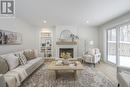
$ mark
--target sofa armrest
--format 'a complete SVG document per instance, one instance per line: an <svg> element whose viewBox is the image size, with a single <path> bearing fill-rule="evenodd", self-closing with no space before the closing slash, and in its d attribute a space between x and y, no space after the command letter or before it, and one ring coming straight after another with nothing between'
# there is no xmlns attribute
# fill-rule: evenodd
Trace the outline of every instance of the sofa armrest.
<svg viewBox="0 0 130 87"><path fill-rule="evenodd" d="M117 72L126 71L130 72L130 67L117 66Z"/></svg>
<svg viewBox="0 0 130 87"><path fill-rule="evenodd" d="M0 75L0 87L6 87L6 83L3 75L1 73Z"/></svg>

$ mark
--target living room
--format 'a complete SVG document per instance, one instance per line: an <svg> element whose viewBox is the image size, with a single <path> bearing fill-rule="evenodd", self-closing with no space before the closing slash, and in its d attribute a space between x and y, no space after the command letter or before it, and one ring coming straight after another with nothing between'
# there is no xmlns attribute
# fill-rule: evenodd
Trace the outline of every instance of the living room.
<svg viewBox="0 0 130 87"><path fill-rule="evenodd" d="M130 87L130 52L129 48L130 36L130 0L78 0L77 1L73 0L68 1L64 0L54 0L56 1L48 0L38 0L40 1L32 0L0 0L0 5L1 9L0 16L0 87Z"/></svg>

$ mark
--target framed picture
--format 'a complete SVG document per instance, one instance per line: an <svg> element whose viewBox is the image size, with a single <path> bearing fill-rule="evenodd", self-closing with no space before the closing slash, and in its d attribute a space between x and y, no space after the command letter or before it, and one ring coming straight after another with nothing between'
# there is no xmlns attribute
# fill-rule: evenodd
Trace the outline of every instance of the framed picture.
<svg viewBox="0 0 130 87"><path fill-rule="evenodd" d="M22 34L20 33L8 31L2 30L0 30L0 45L15 45L22 44Z"/></svg>

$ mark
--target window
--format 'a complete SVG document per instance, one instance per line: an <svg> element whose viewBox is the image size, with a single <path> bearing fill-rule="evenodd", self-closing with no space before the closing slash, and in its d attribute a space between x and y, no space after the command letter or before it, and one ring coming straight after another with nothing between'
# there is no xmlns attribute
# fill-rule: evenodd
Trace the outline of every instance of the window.
<svg viewBox="0 0 130 87"><path fill-rule="evenodd" d="M125 66L130 67L130 24L126 24L118 26L117 26L108 30L107 31L107 61L112 63L114 64L118 64L122 66Z"/></svg>

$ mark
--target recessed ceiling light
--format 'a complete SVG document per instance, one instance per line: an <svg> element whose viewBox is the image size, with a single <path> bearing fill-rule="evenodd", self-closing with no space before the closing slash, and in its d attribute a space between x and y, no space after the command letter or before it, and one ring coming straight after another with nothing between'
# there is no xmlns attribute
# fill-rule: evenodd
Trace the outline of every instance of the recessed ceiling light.
<svg viewBox="0 0 130 87"><path fill-rule="evenodd" d="M47 23L46 19L45 21L44 19L43 23Z"/></svg>
<svg viewBox="0 0 130 87"><path fill-rule="evenodd" d="M88 24L89 22L87 19L86 23Z"/></svg>

